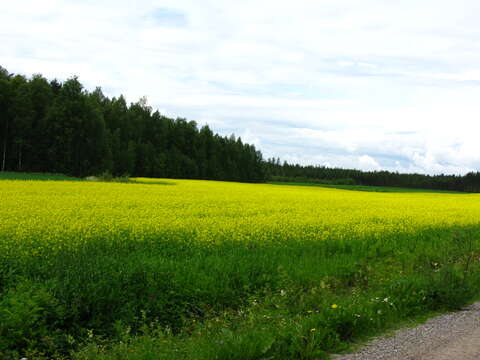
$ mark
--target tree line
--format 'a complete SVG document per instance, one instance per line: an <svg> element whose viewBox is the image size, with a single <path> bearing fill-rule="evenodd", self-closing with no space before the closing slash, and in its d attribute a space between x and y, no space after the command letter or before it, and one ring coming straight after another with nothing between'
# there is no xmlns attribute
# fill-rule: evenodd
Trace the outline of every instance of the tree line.
<svg viewBox="0 0 480 360"><path fill-rule="evenodd" d="M354 185L385 186L442 190L480 192L480 172L471 172L463 176L457 175L443 175L407 174L395 172L383 171L364 171L352 169L334 168L330 168L323 166L304 166L297 164L290 164L286 162L281 163L279 159L272 158L266 160L265 165L266 172L270 179L279 181L296 182L312 182L332 184Z"/></svg>
<svg viewBox="0 0 480 360"><path fill-rule="evenodd" d="M264 161L260 151L233 135L227 137L216 134L206 125L199 128L196 122L180 118L172 119L152 110L144 97L135 103L128 104L123 96L109 98L98 88L91 92L87 91L75 76L62 83L56 80L50 81L40 75L29 77L12 74L0 66L0 171L7 171L60 173L81 177L106 173L116 176L132 175L137 176L259 182L268 180L380 186L390 186L480 192L480 172L470 173L463 176L449 175L403 174L385 171L371 171L290 164L273 158Z"/></svg>
<svg viewBox="0 0 480 360"><path fill-rule="evenodd" d="M137 176L203 179L256 182L265 180L264 165L261 152L233 135L226 137L216 134L206 125L199 128L196 122L180 118L173 119L162 115L148 106L145 98L129 105L123 96L107 98L98 87L93 93L86 90L76 77L60 82L56 80L49 81L39 74L30 78L20 75L11 74L0 66L0 130L1 154L0 171L51 172L79 176L95 175L107 172L115 176L133 175Z"/></svg>

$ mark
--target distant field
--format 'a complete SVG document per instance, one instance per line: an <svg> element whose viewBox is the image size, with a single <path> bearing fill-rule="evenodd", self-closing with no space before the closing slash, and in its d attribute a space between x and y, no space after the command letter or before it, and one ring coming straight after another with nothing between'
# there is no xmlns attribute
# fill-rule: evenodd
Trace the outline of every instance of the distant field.
<svg viewBox="0 0 480 360"><path fill-rule="evenodd" d="M466 194L464 192L441 190L428 189L406 188L399 187L379 186L353 185L342 185L322 184L312 183L290 182L268 182L269 184L276 185L306 186L315 186L327 188L333 188L338 189L358 191L376 192L380 192L411 193L439 193L462 194Z"/></svg>
<svg viewBox="0 0 480 360"><path fill-rule="evenodd" d="M249 184L208 181L135 178L133 183L114 183L79 181L28 181L6 180L3 173L0 189L0 358L13 359L24 356L28 358L131 359L325 359L332 352L346 348L349 342L430 312L455 309L480 295L480 195L419 192L378 192L356 191L310 186L280 186L272 184Z"/></svg>

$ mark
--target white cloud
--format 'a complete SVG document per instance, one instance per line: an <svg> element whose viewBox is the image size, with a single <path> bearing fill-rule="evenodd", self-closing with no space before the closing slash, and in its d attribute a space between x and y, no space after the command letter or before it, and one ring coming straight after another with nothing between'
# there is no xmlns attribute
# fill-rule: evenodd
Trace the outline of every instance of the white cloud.
<svg viewBox="0 0 480 360"><path fill-rule="evenodd" d="M381 167L375 159L368 155L363 155L358 158L359 166L359 168L365 170L379 170L382 168Z"/></svg>
<svg viewBox="0 0 480 360"><path fill-rule="evenodd" d="M124 93L131 102L146 94L152 104L172 116L185 116L202 124L208 122L215 130L227 135L233 132L260 147L266 157L276 156L286 160L335 166L435 173L446 172L460 173L480 169L480 150L476 137L480 129L477 119L480 109L480 25L477 18L480 3L474 0L442 1L434 0L393 2L386 0L321 0L273 1L194 0L118 1L19 0L0 2L0 64L11 71L29 74L41 72L46 77L64 79L75 74L91 89L100 84L111 97Z"/></svg>

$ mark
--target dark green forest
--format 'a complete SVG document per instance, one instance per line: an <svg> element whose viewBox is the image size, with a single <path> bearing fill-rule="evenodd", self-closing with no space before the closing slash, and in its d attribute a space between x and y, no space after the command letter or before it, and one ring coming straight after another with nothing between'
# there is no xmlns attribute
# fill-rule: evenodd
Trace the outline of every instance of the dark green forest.
<svg viewBox="0 0 480 360"><path fill-rule="evenodd" d="M130 175L152 177L228 180L233 181L263 181L265 177L261 153L252 145L246 144L234 136L224 137L214 134L208 126L198 127L196 123L182 118L171 119L162 115L148 106L144 98L128 106L123 96L111 99L105 96L99 88L92 92L86 91L76 76L60 84L57 80L49 81L40 75L35 75L29 79L24 76L11 74L5 69L0 67L0 111L1 171L49 172L80 176L108 173L118 176Z"/></svg>
<svg viewBox="0 0 480 360"><path fill-rule="evenodd" d="M287 182L309 182L325 184L356 185L401 187L408 188L416 188L457 191L480 192L480 172L472 172L463 176L457 175L442 175L408 174L402 174L397 172L381 171L364 171L351 169L333 168L329 168L322 166L304 166L296 164L281 163L279 159L272 158L267 160L265 164L265 168L271 180Z"/></svg>
<svg viewBox="0 0 480 360"><path fill-rule="evenodd" d="M61 173L76 176L98 175L106 173L116 176L135 176L259 182L270 180L292 182L311 182L331 184L387 186L480 192L480 172L463 175L441 175L403 174L385 171L366 171L282 163L277 159L263 160L262 153L252 145L244 143L233 135L227 137L216 134L206 125L199 128L196 122L181 118L171 119L152 109L144 97L135 103L128 104L123 96L109 98L98 88L91 92L87 91L75 76L62 83L56 80L49 80L38 74L30 78L16 74L12 74L0 66L0 171Z"/></svg>

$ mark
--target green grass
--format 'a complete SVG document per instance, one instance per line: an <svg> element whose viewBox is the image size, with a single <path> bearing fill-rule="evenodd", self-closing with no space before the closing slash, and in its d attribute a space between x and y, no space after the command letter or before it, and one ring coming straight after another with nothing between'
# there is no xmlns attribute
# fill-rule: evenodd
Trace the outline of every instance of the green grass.
<svg viewBox="0 0 480 360"><path fill-rule="evenodd" d="M478 237L478 229L451 229L450 237L445 236L448 232L427 231L408 238L383 239L382 242L391 243L392 249L382 243L382 251L397 253L395 257L365 252L359 249L330 248L332 261L320 264L316 261L321 255L321 247L296 244L280 251L272 248L258 249L256 256L242 249L221 250L222 255L231 252L236 254L218 268L213 268L210 276L220 271L234 277L254 269L262 275L253 282L258 283L269 279L255 291L244 291L252 278L236 282L237 290L224 288L224 296L230 297L225 307L204 315L196 314L185 319L178 332L174 333L147 319L137 334L119 332L117 340L100 346L101 340L94 339L73 356L77 360L98 359L109 360L132 359L183 359L187 360L230 359L327 359L329 353L343 351L349 348L352 340L358 341L396 326L406 320L424 319L427 314L457 309L478 295L480 288L480 270L477 264L466 272L466 258L459 260L464 251L458 242L467 241L474 234ZM198 254L188 263L191 271L198 271L200 264L212 259L206 254ZM408 255L400 249L407 244L416 246L417 253ZM431 259L442 259L440 268L431 263ZM185 281L184 287L203 286ZM439 239L443 248L439 253ZM216 302L223 297L219 293ZM282 263L282 269L275 268Z"/></svg>
<svg viewBox="0 0 480 360"><path fill-rule="evenodd" d="M344 185L322 184L315 183L295 182L267 182L268 184L277 185L300 186L315 186L319 187L328 188L357 191L376 192L408 193L433 193L456 194L467 194L467 192L463 192L443 190L427 189L409 188L382 186L353 185Z"/></svg>
<svg viewBox="0 0 480 360"><path fill-rule="evenodd" d="M80 181L84 179L65 175L61 174L39 173L31 173L9 172L0 172L0 180L15 180L38 181Z"/></svg>

